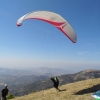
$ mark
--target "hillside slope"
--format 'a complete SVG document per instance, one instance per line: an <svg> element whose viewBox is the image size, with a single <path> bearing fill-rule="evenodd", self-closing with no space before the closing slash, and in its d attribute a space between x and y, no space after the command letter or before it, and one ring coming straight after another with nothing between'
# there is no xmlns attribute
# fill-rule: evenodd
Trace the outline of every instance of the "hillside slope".
<svg viewBox="0 0 100 100"><path fill-rule="evenodd" d="M68 83L70 84L63 85L59 87L62 91L60 92L56 91L54 88L38 92L34 92L28 95L23 96L19 97L17 97L11 100L93 100L95 99L91 97L91 94L95 92L100 89L100 78L96 78L98 79L91 79L77 82L73 83Z"/></svg>
<svg viewBox="0 0 100 100"><path fill-rule="evenodd" d="M74 74L70 74L58 76L58 78L60 82L59 86L60 84L60 86L66 84L80 81L85 80L91 79L100 78L100 70L84 70L86 71L82 71ZM22 86L24 87L19 88L15 88L9 91L12 93L16 96L19 96L26 95L34 91L34 92L38 91L36 92L43 90L49 89L52 88L52 81L49 79L45 79L47 80L44 80L36 82L32 82L29 84Z"/></svg>

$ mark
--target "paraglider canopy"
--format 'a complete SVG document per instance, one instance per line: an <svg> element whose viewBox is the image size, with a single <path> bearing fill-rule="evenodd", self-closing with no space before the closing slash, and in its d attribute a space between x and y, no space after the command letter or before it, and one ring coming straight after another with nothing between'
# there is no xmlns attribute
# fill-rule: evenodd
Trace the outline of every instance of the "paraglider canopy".
<svg viewBox="0 0 100 100"><path fill-rule="evenodd" d="M21 26L22 25L22 21L28 19L35 19L42 20L51 24L58 28L61 32L62 30L62 34L63 33L74 43L78 42L77 41L77 38L75 33L73 29L69 23L66 21L68 20L66 20L60 15L56 13L47 11L34 11L36 12L31 12L27 14L26 14L20 18L19 18L17 22L17 26Z"/></svg>
<svg viewBox="0 0 100 100"><path fill-rule="evenodd" d="M93 97L97 100L100 100L100 90L99 90L93 94L92 97Z"/></svg>

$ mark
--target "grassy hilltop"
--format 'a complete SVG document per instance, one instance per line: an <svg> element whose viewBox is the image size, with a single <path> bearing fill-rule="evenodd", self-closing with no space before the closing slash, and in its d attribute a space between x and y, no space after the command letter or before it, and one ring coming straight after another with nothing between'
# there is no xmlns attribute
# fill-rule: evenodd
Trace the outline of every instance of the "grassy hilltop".
<svg viewBox="0 0 100 100"><path fill-rule="evenodd" d="M92 94L98 90L100 89L100 78L96 78L98 79L91 79L77 82L64 85L63 85L59 87L59 88L63 91L59 92L53 88L51 89L46 90L38 92L34 92L30 94L24 96L18 97L17 97L11 100L93 100L95 99L91 97L91 93Z"/></svg>

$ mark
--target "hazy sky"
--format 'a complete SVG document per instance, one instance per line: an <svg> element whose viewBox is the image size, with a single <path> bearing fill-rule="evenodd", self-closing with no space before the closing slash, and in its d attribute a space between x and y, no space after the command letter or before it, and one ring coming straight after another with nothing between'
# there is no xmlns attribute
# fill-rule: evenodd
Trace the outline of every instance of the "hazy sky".
<svg viewBox="0 0 100 100"><path fill-rule="evenodd" d="M75 70L96 69L100 69L100 0L0 0L0 67L15 68L37 67L61 67L59 68L65 67L69 70ZM24 21L22 26L17 28L16 23L19 18L25 14L33 11L37 11L38 10L45 10L54 12L59 14L65 18L71 25L75 31L77 35L77 43L73 43L60 31L56 28L50 24L43 21L37 20L30 20Z"/></svg>

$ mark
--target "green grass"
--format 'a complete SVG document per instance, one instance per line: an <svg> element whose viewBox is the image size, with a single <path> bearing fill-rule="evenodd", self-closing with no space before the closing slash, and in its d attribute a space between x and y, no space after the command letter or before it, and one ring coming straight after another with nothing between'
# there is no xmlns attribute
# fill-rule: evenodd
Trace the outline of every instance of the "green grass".
<svg viewBox="0 0 100 100"><path fill-rule="evenodd" d="M97 79L91 79L83 81L72 83L60 86L59 88L62 90L66 89L66 91L63 91L59 92L55 89L54 88L42 91L29 94L24 96L19 97L15 97L14 99L11 100L95 100L92 96L91 98L91 94L92 94L94 93L90 91L93 90L98 87L95 87L100 84L100 78ZM82 94L74 94L77 93L80 91L81 91L80 93ZM86 93L87 92L89 93Z"/></svg>

